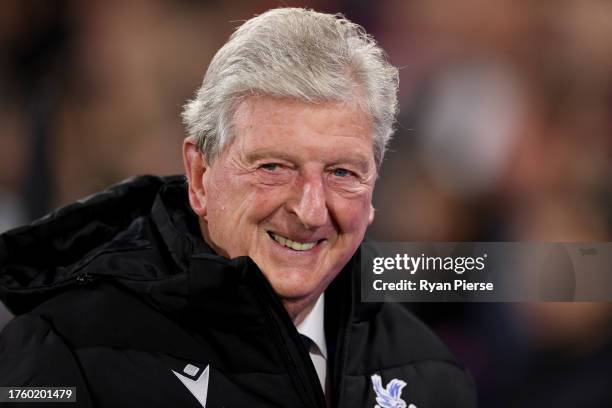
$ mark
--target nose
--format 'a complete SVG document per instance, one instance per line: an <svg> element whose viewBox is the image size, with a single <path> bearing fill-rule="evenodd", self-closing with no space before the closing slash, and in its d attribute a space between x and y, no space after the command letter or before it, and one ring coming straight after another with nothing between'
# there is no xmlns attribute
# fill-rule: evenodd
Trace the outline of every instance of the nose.
<svg viewBox="0 0 612 408"><path fill-rule="evenodd" d="M329 214L327 206L325 191L323 180L319 177L306 180L296 189L296 198L289 203L290 212L294 213L302 225L308 229L313 229L325 225L328 221Z"/></svg>

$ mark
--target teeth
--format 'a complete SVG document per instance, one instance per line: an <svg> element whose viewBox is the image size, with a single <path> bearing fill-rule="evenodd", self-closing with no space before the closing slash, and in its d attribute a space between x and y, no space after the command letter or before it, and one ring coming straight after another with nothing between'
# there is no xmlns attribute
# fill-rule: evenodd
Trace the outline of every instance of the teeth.
<svg viewBox="0 0 612 408"><path fill-rule="evenodd" d="M279 243L287 247L297 251L306 251L312 249L318 243L316 242L302 243L295 241L289 239L274 233L270 233L273 239Z"/></svg>

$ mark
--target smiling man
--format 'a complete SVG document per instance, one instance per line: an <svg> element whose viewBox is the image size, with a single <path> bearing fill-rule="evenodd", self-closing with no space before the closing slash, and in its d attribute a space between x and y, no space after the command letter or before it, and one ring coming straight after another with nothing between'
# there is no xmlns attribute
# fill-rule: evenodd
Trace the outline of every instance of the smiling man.
<svg viewBox="0 0 612 408"><path fill-rule="evenodd" d="M372 121L355 102L326 101L315 104L292 99L267 96L252 96L243 100L236 111L234 121L235 133L241 136L229 143L212 166L208 166L197 146L197 139L190 138L185 141L184 155L189 183L189 195L191 206L199 217L202 235L216 252L229 258L246 255L253 259L279 296L294 323L299 324L325 289L351 258L363 238L367 225L373 221L374 212L371 201L376 172L373 148Z"/></svg>
<svg viewBox="0 0 612 408"><path fill-rule="evenodd" d="M371 196L396 114L397 70L386 62L382 49L358 26L341 17L292 8L271 10L244 23L215 56L194 99L185 106L184 118L189 134L182 147L187 177L139 177L65 208L31 225L3 234L0 243L0 296L17 316L0 336L0 386L73 387L80 407L222 407L472 407L476 402L470 377L434 335L399 305L360 302L359 246L374 215Z"/></svg>

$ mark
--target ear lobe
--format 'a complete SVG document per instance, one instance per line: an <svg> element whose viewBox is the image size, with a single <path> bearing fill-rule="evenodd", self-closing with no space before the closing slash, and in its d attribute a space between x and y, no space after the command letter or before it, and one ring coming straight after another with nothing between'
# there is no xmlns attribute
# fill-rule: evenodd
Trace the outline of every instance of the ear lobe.
<svg viewBox="0 0 612 408"><path fill-rule="evenodd" d="M206 218L206 193L204 183L204 175L207 169L207 165L202 154L197 147L197 143L195 138L189 137L183 141L183 161L188 182L188 192L190 205L196 214L200 217Z"/></svg>
<svg viewBox="0 0 612 408"><path fill-rule="evenodd" d="M375 210L376 211L372 204L370 204L370 209L368 219L368 225L369 225L373 222L375 214Z"/></svg>

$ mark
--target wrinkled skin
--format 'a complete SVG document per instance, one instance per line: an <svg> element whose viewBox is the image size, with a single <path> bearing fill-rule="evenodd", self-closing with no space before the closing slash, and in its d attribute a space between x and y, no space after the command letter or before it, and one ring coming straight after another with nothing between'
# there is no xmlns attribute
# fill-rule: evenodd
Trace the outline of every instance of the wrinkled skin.
<svg viewBox="0 0 612 408"><path fill-rule="evenodd" d="M190 137L184 143L184 160L189 182L190 204L199 217L204 239L220 254L230 258L247 255L251 257L269 281L296 324L305 316L319 296L352 256L363 238L366 228L373 221L372 193L377 173L374 159L371 118L354 104L331 102L309 104L295 100L258 96L252 96L240 104L234 118L234 130L236 135L212 164L208 164ZM294 242L282 242L286 237Z"/></svg>

